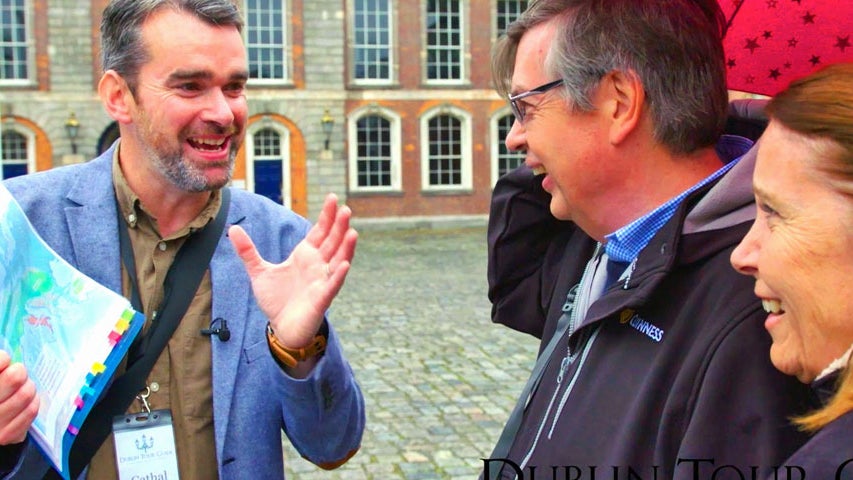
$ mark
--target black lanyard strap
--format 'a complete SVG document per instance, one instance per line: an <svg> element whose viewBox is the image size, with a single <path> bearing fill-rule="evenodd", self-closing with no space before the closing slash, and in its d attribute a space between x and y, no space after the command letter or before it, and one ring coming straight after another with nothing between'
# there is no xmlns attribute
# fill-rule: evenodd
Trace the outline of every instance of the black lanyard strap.
<svg viewBox="0 0 853 480"><path fill-rule="evenodd" d="M116 378L84 422L73 444L70 454L70 468L71 478L77 478L111 432L112 418L125 413L138 392L144 387L148 375L189 306L208 267L214 251L223 232L230 203L230 189L222 188L222 204L216 217L202 229L190 235L179 251L164 281L164 299L157 316L158 320L149 330L142 342L141 353L122 375ZM134 284L131 290L135 293L136 300L135 308L139 308L138 292L132 251L126 226L120 220L119 225L120 238L123 259Z"/></svg>

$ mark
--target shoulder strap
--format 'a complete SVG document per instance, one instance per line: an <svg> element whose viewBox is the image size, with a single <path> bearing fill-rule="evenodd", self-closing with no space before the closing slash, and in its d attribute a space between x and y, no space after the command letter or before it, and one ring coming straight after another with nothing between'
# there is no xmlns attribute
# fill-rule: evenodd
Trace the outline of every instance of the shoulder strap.
<svg viewBox="0 0 853 480"><path fill-rule="evenodd" d="M576 293L569 292L563 308L563 313L559 319L555 332L537 359L531 374L520 395L514 407L488 460L506 460L520 428L524 414L533 393L538 387L546 366L549 362L557 346L569 330L577 304L577 295L581 294L580 286L592 281L592 266L598 259L603 250L600 242L596 247L592 257L588 262ZM488 470L488 478L485 477L486 471L482 472L479 478L481 480L496 480L500 478L503 466Z"/></svg>
<svg viewBox="0 0 853 480"><path fill-rule="evenodd" d="M144 387L147 377L187 309L206 271L224 228L230 201L230 188L222 188L222 203L216 218L201 230L189 237L177 254L174 262L175 268L170 268L164 283L164 298L156 324L152 325L145 341L144 353L119 377L115 380L84 422L70 452L70 468L71 478L77 478L109 435L111 431L112 417L125 413L139 391ZM120 222L119 227L121 241L130 244L126 228Z"/></svg>

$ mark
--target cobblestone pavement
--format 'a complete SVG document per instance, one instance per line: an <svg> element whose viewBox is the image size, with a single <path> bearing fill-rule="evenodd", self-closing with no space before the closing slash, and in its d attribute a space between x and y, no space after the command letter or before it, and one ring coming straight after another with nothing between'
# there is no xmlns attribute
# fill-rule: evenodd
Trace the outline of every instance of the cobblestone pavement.
<svg viewBox="0 0 853 480"><path fill-rule="evenodd" d="M286 475L290 479L476 479L482 466L481 458L488 456L532 367L538 343L534 338L491 323L486 292L486 250L485 227L450 229L361 231L355 261L344 286L329 313L365 396L367 425L361 449L349 462L335 471L323 471L301 458L285 438Z"/></svg>

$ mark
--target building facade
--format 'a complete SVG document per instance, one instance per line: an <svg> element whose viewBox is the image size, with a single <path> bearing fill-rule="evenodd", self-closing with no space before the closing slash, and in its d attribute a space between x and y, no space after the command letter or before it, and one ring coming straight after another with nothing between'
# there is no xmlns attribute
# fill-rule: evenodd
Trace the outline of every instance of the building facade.
<svg viewBox="0 0 853 480"><path fill-rule="evenodd" d="M246 139L235 164L233 185L263 194L310 218L316 218L326 192L336 192L361 220L485 218L495 178L523 161L523 155L506 151L502 141L514 121L506 102L495 94L490 77L490 51L495 40L528 4L522 0L237 0L246 20L244 35L250 66L248 90L249 116ZM2 174L4 178L89 160L110 146L118 134L117 125L103 110L95 88L100 77L99 24L106 0L0 0L0 128L2 132Z"/></svg>

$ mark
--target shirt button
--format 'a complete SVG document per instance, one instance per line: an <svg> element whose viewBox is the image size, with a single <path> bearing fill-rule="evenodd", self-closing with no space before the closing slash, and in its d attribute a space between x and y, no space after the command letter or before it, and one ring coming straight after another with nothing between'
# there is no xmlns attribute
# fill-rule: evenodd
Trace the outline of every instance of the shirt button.
<svg viewBox="0 0 853 480"><path fill-rule="evenodd" d="M167 248L166 242L162 241L161 240L158 244L158 247L160 251L165 251Z"/></svg>
<svg viewBox="0 0 853 480"><path fill-rule="evenodd" d="M160 388L159 383L157 382L151 382L149 386L152 393L153 392L158 392Z"/></svg>

